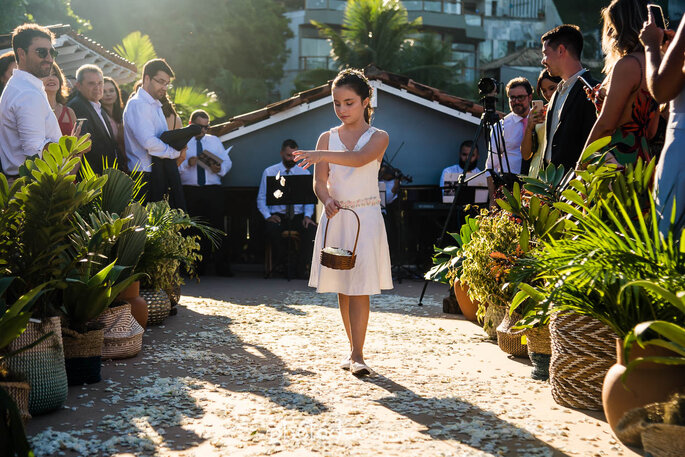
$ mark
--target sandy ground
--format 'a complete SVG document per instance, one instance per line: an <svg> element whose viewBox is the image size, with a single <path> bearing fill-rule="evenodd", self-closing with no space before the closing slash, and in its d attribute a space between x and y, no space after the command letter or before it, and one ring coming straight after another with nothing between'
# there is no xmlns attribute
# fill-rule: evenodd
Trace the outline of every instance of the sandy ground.
<svg viewBox="0 0 685 457"><path fill-rule="evenodd" d="M529 360L509 358L485 337L483 330L459 316L443 314L441 302L446 287L431 283L423 307L416 306L423 282L405 280L389 293L373 298L365 354L375 374L360 380L337 367L348 349L334 294L316 295L302 280L264 279L255 274L240 273L234 278L209 278L185 286L178 315L145 332L143 352L133 359L103 362L102 383L70 389L66 408L31 420L27 429L38 456L54 455L287 456L629 456L639 455L617 443L601 413L572 410L554 404L548 383L531 380Z"/></svg>

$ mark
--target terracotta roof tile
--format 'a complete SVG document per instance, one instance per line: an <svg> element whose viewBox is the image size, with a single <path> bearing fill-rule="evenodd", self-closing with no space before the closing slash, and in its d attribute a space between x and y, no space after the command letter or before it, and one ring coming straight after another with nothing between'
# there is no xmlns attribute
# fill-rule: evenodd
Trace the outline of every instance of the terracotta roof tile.
<svg viewBox="0 0 685 457"><path fill-rule="evenodd" d="M384 71L374 66L369 66L364 71L369 80L376 80L394 88L406 90L407 92L425 99L437 102L450 108L479 117L483 114L483 109L481 105L473 101L452 95L435 88L419 83L405 76ZM330 95L332 80L328 83L296 94L289 98L269 105L259 110L233 117L227 122L213 126L210 130L211 135L222 136L243 127L264 120L277 113L282 112L297 106L319 100Z"/></svg>

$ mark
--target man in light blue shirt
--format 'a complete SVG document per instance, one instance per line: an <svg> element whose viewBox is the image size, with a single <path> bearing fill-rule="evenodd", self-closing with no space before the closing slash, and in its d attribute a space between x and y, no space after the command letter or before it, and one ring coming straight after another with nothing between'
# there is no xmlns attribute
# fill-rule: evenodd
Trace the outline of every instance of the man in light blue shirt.
<svg viewBox="0 0 685 457"><path fill-rule="evenodd" d="M161 134L169 129L160 100L164 98L174 76L174 72L163 59L154 59L147 62L143 69L143 84L127 103L123 116L125 142L128 161L128 168L132 171L136 168L144 173L144 181L148 184L145 188L149 201L155 201L161 199L166 189L157 190L160 186L167 187L160 183L153 182L152 169L152 157L163 159L177 159L186 152L186 147L179 151L164 143L160 138ZM182 194L181 183L177 168L171 183L171 195ZM186 202L176 206L184 207ZM156 172L154 179L158 180Z"/></svg>
<svg viewBox="0 0 685 457"><path fill-rule="evenodd" d="M282 161L265 169L262 175L257 200L257 208L264 217L266 225L266 237L270 242L276 260L284 254L280 242L283 230L295 230L299 232L301 244L297 261L297 277L302 278L307 278L306 263L311 259L313 248L313 242L316 231L316 223L312 220L315 204L301 205L293 205L293 216L291 220L286 219L287 209L286 205L267 206L267 191L266 178L271 176L303 175L310 175L309 171L295 165L292 153L300 148L292 138L283 142L280 153Z"/></svg>

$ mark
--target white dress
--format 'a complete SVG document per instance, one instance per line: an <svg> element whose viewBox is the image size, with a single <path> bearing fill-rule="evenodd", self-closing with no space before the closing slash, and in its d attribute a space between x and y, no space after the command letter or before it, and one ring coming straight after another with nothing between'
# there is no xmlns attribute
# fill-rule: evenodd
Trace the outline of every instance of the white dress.
<svg viewBox="0 0 685 457"><path fill-rule="evenodd" d="M315 240L309 286L317 288L317 292L331 292L349 295L370 295L379 294L382 289L393 289L389 251L384 223L381 212L378 182L378 175L380 164L376 159L361 167L351 167L333 164L329 164L329 173L327 186L330 196L343 206L354 210L360 218L360 230L356 253L357 257L355 265L351 270L336 270L320 265L320 253L323 247L324 231L329 222L324 211L321 217ZM353 250L357 227L356 217L351 212L340 210L330 221L326 241L326 247L335 247L349 250ZM329 131L329 150L348 150L340 139L337 127ZM353 150L358 150L366 144L377 129L370 127L359 139Z"/></svg>

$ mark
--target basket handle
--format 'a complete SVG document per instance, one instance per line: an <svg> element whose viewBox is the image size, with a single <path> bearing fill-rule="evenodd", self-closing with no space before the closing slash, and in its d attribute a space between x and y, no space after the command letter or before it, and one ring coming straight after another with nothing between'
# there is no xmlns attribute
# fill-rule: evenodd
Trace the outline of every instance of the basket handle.
<svg viewBox="0 0 685 457"><path fill-rule="evenodd" d="M355 255L359 236L360 228L360 221L358 216L356 212L349 208L342 207L338 209L349 211L353 213L356 218L357 222L357 233L355 239L354 247L351 255ZM325 230L324 235L323 247L326 248L326 243L328 226L331 221L327 217Z"/></svg>

